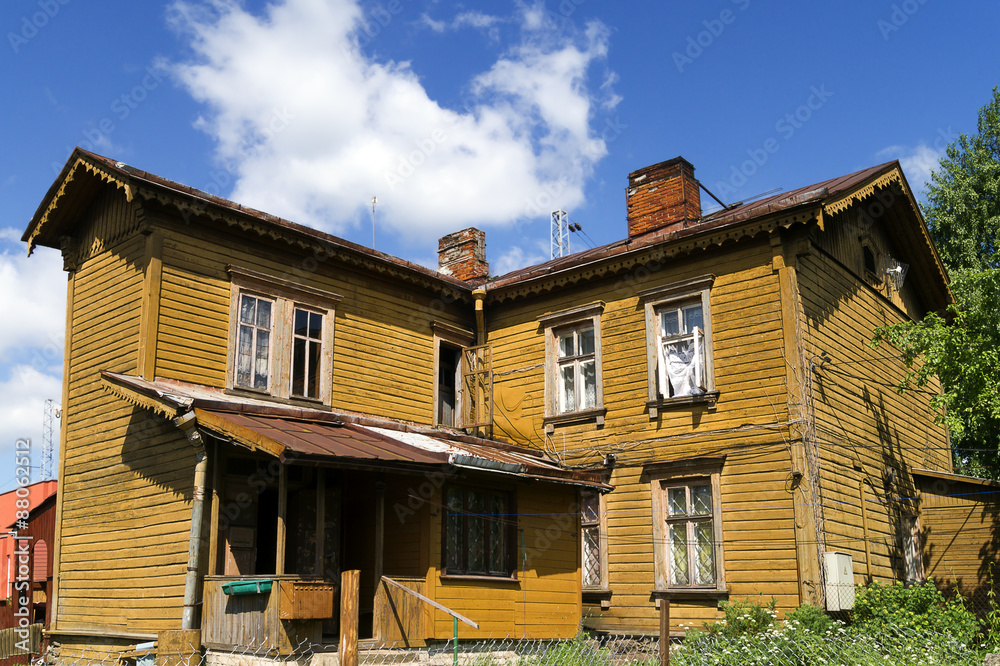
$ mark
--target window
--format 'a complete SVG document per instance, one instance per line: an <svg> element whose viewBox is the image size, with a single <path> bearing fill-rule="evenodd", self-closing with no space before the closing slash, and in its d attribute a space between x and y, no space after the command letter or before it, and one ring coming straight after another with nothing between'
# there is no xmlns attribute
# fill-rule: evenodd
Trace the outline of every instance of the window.
<svg viewBox="0 0 1000 666"><path fill-rule="evenodd" d="M240 298L239 313L239 331L238 335L236 385L239 387L267 391L269 384L270 352L271 345L273 300L254 296L243 293Z"/></svg>
<svg viewBox="0 0 1000 666"><path fill-rule="evenodd" d="M596 376L595 331L593 325L585 325L557 332L557 356L558 412L563 413L595 408L597 387Z"/></svg>
<svg viewBox="0 0 1000 666"><path fill-rule="evenodd" d="M666 520L669 581L670 586L715 586L716 576L715 550L712 507L712 492L710 483L706 481L666 486L664 490L666 495Z"/></svg>
<svg viewBox="0 0 1000 666"><path fill-rule="evenodd" d="M600 321L604 303L598 302L590 305L549 314L538 318L545 334L546 354L545 383L545 418L547 431L551 432L551 424L594 418L598 425L603 424L604 413L601 362L601 340Z"/></svg>
<svg viewBox="0 0 1000 666"><path fill-rule="evenodd" d="M719 393L715 390L709 291L715 276L705 276L638 293L645 310L647 342L648 407L650 418L656 418L659 409L673 403L707 402L713 408Z"/></svg>
<svg viewBox="0 0 1000 666"><path fill-rule="evenodd" d="M582 583L585 590L603 590L608 588L607 570L606 527L604 520L604 497L596 491L584 489L581 493L581 501Z"/></svg>
<svg viewBox="0 0 1000 666"><path fill-rule="evenodd" d="M656 309L658 329L657 340L658 391L660 396L673 397L701 395L706 392L703 309L699 301L687 303L662 305Z"/></svg>
<svg viewBox="0 0 1000 666"><path fill-rule="evenodd" d="M331 397L334 306L341 299L337 295L243 269L230 266L232 318L227 388L265 393L274 397L319 401L329 405Z"/></svg>
<svg viewBox="0 0 1000 666"><path fill-rule="evenodd" d="M925 579L919 519L916 515L903 515L901 523L901 536L903 556L904 575L906 583L921 582Z"/></svg>
<svg viewBox="0 0 1000 666"><path fill-rule="evenodd" d="M656 568L655 575L657 591L703 592L710 593L725 590L723 561L721 513L719 501L719 480L722 458L701 458L673 463L649 465L644 473L650 478L653 499L655 555Z"/></svg>
<svg viewBox="0 0 1000 666"><path fill-rule="evenodd" d="M515 575L516 518L511 495L507 492L477 488L455 487L446 487L445 496L443 567L445 575L476 575L510 577Z"/></svg>
<svg viewBox="0 0 1000 666"><path fill-rule="evenodd" d="M322 332L324 315L319 313L296 307L294 311L292 362L292 381L291 396L315 399L319 398L320 372L322 361Z"/></svg>
<svg viewBox="0 0 1000 666"><path fill-rule="evenodd" d="M435 425L442 425L448 427L463 427L463 409L468 406L463 404L462 359L463 350L474 343L475 337L472 331L440 321L433 321L432 326L434 333L435 355L435 384L434 405Z"/></svg>

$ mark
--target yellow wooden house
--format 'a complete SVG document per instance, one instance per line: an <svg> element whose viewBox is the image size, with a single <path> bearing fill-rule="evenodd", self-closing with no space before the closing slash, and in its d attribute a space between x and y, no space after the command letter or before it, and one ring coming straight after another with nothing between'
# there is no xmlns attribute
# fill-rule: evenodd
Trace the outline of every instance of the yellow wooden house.
<svg viewBox="0 0 1000 666"><path fill-rule="evenodd" d="M23 236L28 245L60 248L67 274L67 316L52 636L66 657L87 648L119 652L151 640L184 648L294 650L301 642L336 644L338 584L342 570L360 571L360 637L414 645L453 637L453 614L471 621L460 636L571 637L579 630L581 584L577 507L579 489L608 490L599 474L566 469L540 452L466 434L455 425L484 419L485 402L474 395L485 379L472 286L459 278L483 263L462 253L473 231L441 240L448 276L265 214L78 149L50 188ZM547 547L526 551L544 533ZM570 519L554 531L552 515Z"/></svg>
<svg viewBox="0 0 1000 666"><path fill-rule="evenodd" d="M927 392L896 392L906 369L896 349L868 345L875 327L943 310L951 301L947 278L898 163L893 162L756 201L702 214L701 188L690 162L677 158L630 173L626 194L628 238L488 281L483 315L493 355L495 431L519 444L536 447L571 468L600 471L615 490L609 494L583 492L582 543L585 627L612 632L656 632L661 602L670 601L670 630L679 633L717 615L719 600L776 596L781 612L807 601L834 610L849 608L855 582L920 579L923 555L914 469L953 472L947 431L936 423Z"/></svg>
<svg viewBox="0 0 1000 666"><path fill-rule="evenodd" d="M921 578L926 560L916 488L919 475L953 473L948 439L924 393L896 393L905 368L895 350L867 346L874 327L941 310L951 302L946 277L899 164L891 163L704 215L693 165L679 157L628 175L626 239L498 277L488 276L482 233L470 228L440 239L437 272L244 207L78 149L43 200L23 240L62 250L68 275L67 339L53 635L66 646L126 646L170 630L200 628L203 645L222 650L264 631L279 648L332 635L337 617L306 609L347 569L361 570L362 630L373 638L417 644L452 637L452 617L384 581L388 579L480 624L461 636L564 637L584 629L654 634L666 600L673 633L717 615L719 600L775 595L783 612L809 601L833 609L849 607L853 583ZM233 595L232 583L267 580L275 591Z"/></svg>

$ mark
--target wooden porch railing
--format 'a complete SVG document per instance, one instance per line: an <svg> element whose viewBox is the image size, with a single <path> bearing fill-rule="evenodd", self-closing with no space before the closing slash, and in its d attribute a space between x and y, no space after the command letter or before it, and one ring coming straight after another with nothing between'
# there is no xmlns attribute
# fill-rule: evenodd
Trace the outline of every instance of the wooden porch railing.
<svg viewBox="0 0 1000 666"><path fill-rule="evenodd" d="M290 655L305 639L315 644L322 641L322 619L332 617L336 585L325 581L304 579L297 576L286 575L282 576L206 576L203 587L202 642L210 649L228 650L251 646ZM270 591L248 594L225 594L223 585L241 581L272 581Z"/></svg>

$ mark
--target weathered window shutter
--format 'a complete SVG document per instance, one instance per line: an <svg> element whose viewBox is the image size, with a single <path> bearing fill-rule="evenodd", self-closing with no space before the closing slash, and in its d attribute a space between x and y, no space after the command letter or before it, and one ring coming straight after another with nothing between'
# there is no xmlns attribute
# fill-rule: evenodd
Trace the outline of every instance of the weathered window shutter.
<svg viewBox="0 0 1000 666"><path fill-rule="evenodd" d="M492 437L493 405L492 395L493 391L492 350L491 344L462 348L462 394L461 404L462 410L460 427L470 429L486 428L486 437Z"/></svg>

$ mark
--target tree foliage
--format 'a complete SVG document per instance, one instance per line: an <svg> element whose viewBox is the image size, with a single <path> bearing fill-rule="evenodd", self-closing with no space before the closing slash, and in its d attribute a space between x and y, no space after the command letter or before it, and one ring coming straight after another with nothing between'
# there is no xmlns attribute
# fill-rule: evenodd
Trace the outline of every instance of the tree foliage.
<svg viewBox="0 0 1000 666"><path fill-rule="evenodd" d="M961 472L1000 479L1000 317L1000 192L1000 86L993 90L992 100L980 110L977 134L961 136L949 146L926 191L925 218L940 255L951 276L951 288L956 300L945 318L932 312L919 322L905 322L875 330L874 346L886 341L901 349L910 371L899 389L927 386L933 377L939 378L943 392L932 403L943 410L940 420L948 425Z"/></svg>
<svg viewBox="0 0 1000 666"><path fill-rule="evenodd" d="M979 272L1000 268L1000 157L1000 87L995 87L991 101L980 110L976 135L961 134L956 142L949 145L938 169L934 171L926 192L925 218L943 262L950 272Z"/></svg>

